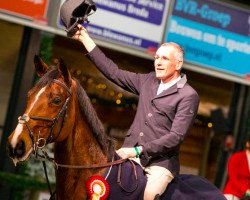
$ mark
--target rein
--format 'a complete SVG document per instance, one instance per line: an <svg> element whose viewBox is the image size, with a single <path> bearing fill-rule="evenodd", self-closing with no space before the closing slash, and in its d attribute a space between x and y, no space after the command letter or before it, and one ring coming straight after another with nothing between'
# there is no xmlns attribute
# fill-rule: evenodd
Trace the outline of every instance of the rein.
<svg viewBox="0 0 250 200"><path fill-rule="evenodd" d="M81 169L92 169L109 167L115 165L120 164L124 162L129 159L121 159L105 163L99 164L94 164L90 165L92 164L84 165L69 165L57 163L54 159L55 158L51 158L46 151L42 150L43 155L37 154L40 158L47 160L51 162L55 165L56 169L58 169L60 167L64 168Z"/></svg>
<svg viewBox="0 0 250 200"><path fill-rule="evenodd" d="M118 160L109 162L101 164L84 165L70 165L60 164L55 162L55 164L57 167L58 169L58 167L67 168L82 169L86 169L101 168L109 167L115 165L120 164L126 161L128 159L120 159Z"/></svg>
<svg viewBox="0 0 250 200"><path fill-rule="evenodd" d="M65 168L78 169L93 169L110 167L110 168L105 178L105 181L107 178L108 177L113 165L119 165L118 171L117 182L124 191L128 192L132 192L136 190L138 186L138 183L136 186L132 191L126 191L123 186L121 180L121 164L127 160L129 159L121 159L105 163L101 164L83 165L69 165L57 163L54 159L55 158L51 158L45 150L42 150L43 155L37 154L35 155L43 159L42 162L45 174L47 184L51 195L49 200L53 200L56 194L56 191L52 192L51 186L48 178L47 169L46 165L45 160L47 160L53 163L56 169L58 170L59 167ZM134 163L133 162L129 160L131 163L133 167L136 180L137 180L137 174Z"/></svg>
<svg viewBox="0 0 250 200"><path fill-rule="evenodd" d="M119 165L118 168L117 183L125 192L130 193L134 192L138 187L138 182L136 182L136 184L135 188L134 188L130 190L125 189L122 183L121 179L122 169L121 164L126 161L128 160L131 164L133 168L133 170L135 177L136 181L138 180L138 177L135 165L130 159L121 159L105 163L100 164L84 165L69 165L57 163L54 159L50 157L46 151L42 150L43 155L37 154L39 157L45 159L42 161L46 178L47 183L50 193L51 197L49 198L52 199L56 193L56 191L52 193L51 187L49 181L47 173L46 165L45 161L46 159L51 162L53 163L56 169L57 169L60 167L64 168L77 169L93 169L110 167L110 168L105 178L105 181L107 178L112 168L112 166L117 165Z"/></svg>

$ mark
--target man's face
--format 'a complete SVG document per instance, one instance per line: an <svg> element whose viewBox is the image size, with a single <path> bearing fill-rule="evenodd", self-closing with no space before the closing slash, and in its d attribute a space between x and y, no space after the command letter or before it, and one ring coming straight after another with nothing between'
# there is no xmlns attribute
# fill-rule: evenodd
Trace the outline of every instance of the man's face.
<svg viewBox="0 0 250 200"><path fill-rule="evenodd" d="M155 60L154 65L155 67L156 77L161 80L165 83L175 79L180 75L179 70L180 70L182 65L182 61L178 61L175 56L174 52L176 51L174 47L170 45L166 46L161 46L157 51L155 55Z"/></svg>

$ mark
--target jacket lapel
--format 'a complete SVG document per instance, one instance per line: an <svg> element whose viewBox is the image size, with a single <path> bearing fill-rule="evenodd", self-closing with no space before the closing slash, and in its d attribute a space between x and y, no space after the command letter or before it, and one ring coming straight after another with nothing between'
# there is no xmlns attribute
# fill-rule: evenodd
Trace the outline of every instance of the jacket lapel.
<svg viewBox="0 0 250 200"><path fill-rule="evenodd" d="M177 84L174 85L168 89L163 91L163 92L156 96L156 98L159 98L170 95L177 92L178 91L177 86Z"/></svg>
<svg viewBox="0 0 250 200"><path fill-rule="evenodd" d="M152 96L153 98L157 97L157 92L160 82L160 80L156 79L155 80L152 85L152 89L153 95Z"/></svg>

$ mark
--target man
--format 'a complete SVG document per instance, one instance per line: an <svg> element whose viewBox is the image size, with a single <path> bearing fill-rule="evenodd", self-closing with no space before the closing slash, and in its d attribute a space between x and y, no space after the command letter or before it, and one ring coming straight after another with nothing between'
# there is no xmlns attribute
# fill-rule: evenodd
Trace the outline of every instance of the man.
<svg viewBox="0 0 250 200"><path fill-rule="evenodd" d="M144 200L149 200L158 199L160 195L164 192L167 186L171 181L179 172L179 149L180 145L193 123L198 109L199 99L198 95L194 89L187 83L186 75L180 73L183 63L183 57L184 53L182 48L177 43L165 43L158 49L155 55L155 71L147 74L140 74L121 70L109 59L103 53L89 36L84 26L78 25L78 30L74 36L74 38L80 41L85 47L88 52L88 56L101 72L110 80L126 90L139 95L139 101L135 118L125 138L124 143L121 149L117 150L117 154L122 158L130 158L136 160L142 165L146 173L148 179L144 194Z"/></svg>

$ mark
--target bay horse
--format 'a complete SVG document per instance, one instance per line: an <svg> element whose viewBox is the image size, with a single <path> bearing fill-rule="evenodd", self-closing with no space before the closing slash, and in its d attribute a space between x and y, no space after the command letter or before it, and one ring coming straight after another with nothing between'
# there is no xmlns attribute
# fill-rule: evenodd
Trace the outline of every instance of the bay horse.
<svg viewBox="0 0 250 200"><path fill-rule="evenodd" d="M28 97L26 109L23 115L19 117L17 126L8 139L8 148L9 154L15 164L28 160L32 153L37 154L38 149L42 149L47 143L55 143L54 152L54 159L56 175L56 199L63 200L101 199L138 200L143 199L143 194L146 183L146 177L141 167L136 163L130 160L121 160L115 152L113 140L106 135L103 126L96 113L85 91L77 80L72 77L63 60L61 58L57 66L51 68L37 55L33 57L37 75L41 78L32 89L28 92ZM180 199L191 200L197 199L224 200L224 197L218 189L206 180L200 177L191 175L178 175L172 182L160 199L176 200ZM94 189L90 186L88 180L99 180L99 176L104 178L100 180L105 184L98 185L97 191L104 190L110 195L103 196L99 193L95 196L91 196Z"/></svg>

